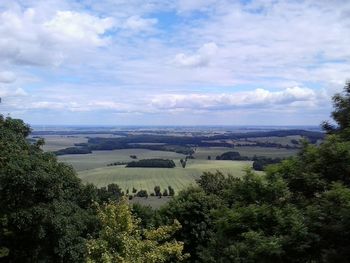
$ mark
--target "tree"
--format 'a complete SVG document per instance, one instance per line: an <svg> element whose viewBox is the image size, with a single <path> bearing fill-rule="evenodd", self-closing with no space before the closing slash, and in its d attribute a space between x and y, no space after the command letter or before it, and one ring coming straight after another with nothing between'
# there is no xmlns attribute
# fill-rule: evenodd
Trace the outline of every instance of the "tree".
<svg viewBox="0 0 350 263"><path fill-rule="evenodd" d="M207 195L201 188L195 187L190 187L183 191L182 191L164 206L160 209L160 214L164 221L164 223L169 223L176 219L181 223L182 227L175 235L177 241L178 240L184 242L184 252L191 254L190 261L195 263L199 258L202 247L203 248L208 244L215 224L211 215L210 211L221 206L222 202L217 196L211 195Z"/></svg>
<svg viewBox="0 0 350 263"><path fill-rule="evenodd" d="M169 196L174 196L175 194L175 193L174 189L170 186L168 186L169 194Z"/></svg>
<svg viewBox="0 0 350 263"><path fill-rule="evenodd" d="M102 228L97 238L89 240L87 244L88 250L88 257L87 262L92 263L105 263L110 262L133 263L141 263L146 262L150 263L167 262L176 262L183 261L186 256L182 254L183 246L182 242L178 242L172 238L173 234L182 227L177 221L170 225L162 226L156 229L141 229L140 225L140 221L133 216L125 199L117 203L110 203L98 208L98 216L101 222Z"/></svg>
<svg viewBox="0 0 350 263"><path fill-rule="evenodd" d="M160 190L161 192L160 186L155 186L154 188L154 192L156 196L159 196L160 194Z"/></svg>
<svg viewBox="0 0 350 263"><path fill-rule="evenodd" d="M5 259L10 262L84 262L84 256L86 252L85 241L88 234L93 234L96 229L96 219L91 206L93 200L97 198L96 189L90 185L84 187L71 167L58 162L53 154L43 152L41 149L42 141L31 145L26 139L30 132L30 128L21 121L0 116L0 246L6 255Z"/></svg>
<svg viewBox="0 0 350 263"><path fill-rule="evenodd" d="M139 191L136 195L136 196L141 197L146 197L147 199L148 195L148 194L146 190L139 190Z"/></svg>
<svg viewBox="0 0 350 263"><path fill-rule="evenodd" d="M350 81L347 81L344 88L343 93L338 93L334 95L332 99L333 101L334 110L331 115L336 124L336 126L326 121L322 125L325 131L326 131L330 134L341 134L346 140L350 140L350 118L349 120L350 112Z"/></svg>

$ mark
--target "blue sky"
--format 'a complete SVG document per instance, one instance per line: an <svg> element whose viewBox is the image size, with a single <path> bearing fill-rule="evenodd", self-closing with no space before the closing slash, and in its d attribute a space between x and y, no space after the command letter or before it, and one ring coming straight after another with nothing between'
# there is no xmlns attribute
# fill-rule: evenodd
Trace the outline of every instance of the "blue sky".
<svg viewBox="0 0 350 263"><path fill-rule="evenodd" d="M350 73L350 1L287 1L269 0L247 1L209 0L103 0L99 1L87 0L74 1L70 0L1 0L0 5L0 81L1 113L20 118L31 124L144 125L317 125L323 120L328 119L331 108L331 95L341 90Z"/></svg>

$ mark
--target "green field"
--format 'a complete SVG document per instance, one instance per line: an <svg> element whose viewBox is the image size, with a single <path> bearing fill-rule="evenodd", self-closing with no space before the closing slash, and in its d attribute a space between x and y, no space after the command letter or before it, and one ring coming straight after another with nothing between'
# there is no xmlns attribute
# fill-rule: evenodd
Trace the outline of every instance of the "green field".
<svg viewBox="0 0 350 263"><path fill-rule="evenodd" d="M167 188L169 185L173 187L176 192L191 184L195 184L195 180L205 171L215 172L217 169L225 173L229 173L235 176L242 176L246 168L251 167L252 162L248 161L224 161L192 160L188 160L186 168L182 168L179 162L176 163L177 167L173 168L125 168L124 165L98 168L78 172L79 177L85 182L92 183L100 187L113 183L117 183L121 188L130 190L134 187L137 189L144 189L150 192L153 191L154 186L159 185L163 189Z"/></svg>
<svg viewBox="0 0 350 263"><path fill-rule="evenodd" d="M121 149L123 150L103 151L95 151L90 154L83 154L65 155L57 157L59 160L70 164L78 171L87 170L98 168L105 167L109 164L115 162L126 162L134 160L130 158L130 155L136 155L140 159L162 158L167 159L180 160L181 158L185 159L185 155L172 152L160 151L154 151L146 149Z"/></svg>
<svg viewBox="0 0 350 263"><path fill-rule="evenodd" d="M123 190L129 189L130 192L133 187L139 190L144 189L150 192L153 191L154 186L159 185L163 189L172 186L176 192L191 184L195 184L195 180L205 171L215 172L217 170L221 171L226 174L230 173L236 176L241 176L245 168L253 166L251 161L216 161L215 157L227 151L239 151L242 155L251 157L255 155L273 157L289 157L297 152L292 150L263 147L235 147L234 149L222 147L198 147L194 156L197 159L189 159L185 168L181 168L180 159L185 159L185 155L172 152L160 151L155 151L144 149L128 149L108 151L95 151L91 154L84 154L68 155L58 156L59 160L72 165L78 172L79 177L85 182L92 183L99 187L113 183L117 183ZM176 168L125 168L124 165L114 166L108 166L106 165L115 162L125 162L132 161L129 155L136 155L138 159L148 159L155 158L172 159L176 164ZM213 160L207 160L209 154Z"/></svg>
<svg viewBox="0 0 350 263"><path fill-rule="evenodd" d="M214 172L218 170L226 174L231 174L235 176L242 176L245 168L253 166L251 161L219 161L215 160L216 156L228 151L238 151L243 156L253 157L253 155L271 157L287 157L295 154L298 151L280 148L236 146L235 148L219 147L197 147L194 155L195 159L189 159L185 168L181 168L180 159L185 159L185 155L173 152L161 151L156 151L145 149L127 149L108 151L95 151L90 154L63 155L58 157L59 160L72 165L83 182L92 183L99 187L105 186L112 183L117 183L125 192L128 188L130 192L134 186L137 190L144 189L150 193L153 192L154 186L159 185L162 189L162 191L170 185L174 188L176 192L192 184L198 179L203 172L208 171ZM147 159L158 158L175 160L176 168L125 168L124 165L114 166L107 166L108 164L116 162L128 162L133 160L129 155L136 155L138 159ZM60 136L46 136L47 141L46 150L56 150L60 148L68 147L78 142L83 142L87 140L85 137L79 136L74 137ZM208 160L208 156L211 156L211 160Z"/></svg>

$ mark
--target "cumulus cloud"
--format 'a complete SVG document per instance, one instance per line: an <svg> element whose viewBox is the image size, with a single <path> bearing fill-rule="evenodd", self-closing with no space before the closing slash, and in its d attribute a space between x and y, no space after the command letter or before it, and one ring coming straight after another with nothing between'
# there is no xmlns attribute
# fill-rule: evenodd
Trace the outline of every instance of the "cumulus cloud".
<svg viewBox="0 0 350 263"><path fill-rule="evenodd" d="M302 105L307 105L312 106L319 103L324 99L324 94L319 94L309 88L293 87L292 88L288 88L282 91L276 91L274 92L263 89L257 89L253 91L245 92L214 94L165 94L156 96L152 100L152 106L159 109L169 110L173 109L204 110L222 110L242 108L266 108L283 105L288 107L294 103L303 102L309 102Z"/></svg>
<svg viewBox="0 0 350 263"><path fill-rule="evenodd" d="M210 62L215 56L218 50L218 46L214 42L210 42L203 45L193 54L191 55L187 55L183 53L180 53L176 55L174 60L176 64L181 66L190 67L207 66Z"/></svg>
<svg viewBox="0 0 350 263"><path fill-rule="evenodd" d="M141 0L117 1L25 1L0 1L0 71L10 70L14 73L0 73L0 84L11 90L1 91L7 102L2 105L2 109L22 109L26 107L28 113L22 116L31 118L30 110L34 109L42 114L43 120L48 109L71 113L72 111L145 112L164 114L177 110L192 114L198 109L228 114L227 110L270 109L286 110L293 108L319 114L325 114L322 119L327 117L330 104L319 91L326 88L329 97L335 92L340 90L350 71L350 37L349 17L350 1L267 1L191 0L165 1L152 0L145 3ZM16 88L20 86L30 94L25 97L15 95ZM52 90L46 93L39 87L48 87ZM106 86L111 87L104 95L100 95ZM105 120L99 117L90 122ZM163 116L159 121L169 119Z"/></svg>
<svg viewBox="0 0 350 263"><path fill-rule="evenodd" d="M113 27L113 18L102 18L84 13L69 11L57 11L53 17L48 17L38 13L36 9L32 8L22 10L9 10L0 12L0 57L5 61L21 65L23 64L36 65L60 65L65 57L69 57L69 53L72 54L83 52L84 48L95 47L106 45L108 38L104 37L104 34Z"/></svg>
<svg viewBox="0 0 350 263"><path fill-rule="evenodd" d="M114 20L111 18L101 18L84 13L81 13L69 11L57 11L56 15L48 22L44 23L44 27L52 34L54 35L56 39L65 42L73 42L78 44L100 46L107 44L107 39L103 37L103 34L114 26Z"/></svg>

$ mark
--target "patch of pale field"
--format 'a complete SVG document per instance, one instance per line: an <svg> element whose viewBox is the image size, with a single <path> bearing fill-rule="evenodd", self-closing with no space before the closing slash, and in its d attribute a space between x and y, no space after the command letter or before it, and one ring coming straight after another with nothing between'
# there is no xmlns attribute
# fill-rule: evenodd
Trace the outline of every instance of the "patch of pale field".
<svg viewBox="0 0 350 263"><path fill-rule="evenodd" d="M207 160L208 158L209 155L213 161L213 158L215 161L216 156L223 154L225 152L231 151L235 151L234 148L224 147L197 147L196 150L195 154L194 152L194 157L197 159Z"/></svg>
<svg viewBox="0 0 350 263"><path fill-rule="evenodd" d="M181 158L185 159L185 155L173 152L161 151L156 151L145 149L121 149L123 150L101 151L94 151L90 154L75 154L58 156L58 159L63 162L67 163L73 166L77 171L88 170L96 168L106 167L109 164L115 162L128 162L133 160L129 155L136 155L138 159L162 158L167 159L180 160Z"/></svg>
<svg viewBox="0 0 350 263"><path fill-rule="evenodd" d="M43 136L39 136L45 139L45 145L43 146L43 150L51 152L70 147L73 147L75 143L86 143L88 139L83 136L79 136L53 135L47 135Z"/></svg>
<svg viewBox="0 0 350 263"><path fill-rule="evenodd" d="M253 157L254 155L258 156L262 156L274 158L280 157L278 158L285 158L290 157L296 155L299 150L297 149L276 148L272 147L265 147L245 146L236 146L233 151L237 151L243 156Z"/></svg>
<svg viewBox="0 0 350 263"><path fill-rule="evenodd" d="M125 192L128 188L130 192L134 186L137 190L143 189L151 193L156 185L161 187L162 191L169 186L173 187L177 192L185 188L190 185L195 185L198 178L205 172L214 172L218 170L226 174L231 174L238 177L242 176L245 172L244 171L252 166L252 162L248 161L221 161L195 160L188 160L186 168L182 168L179 161L176 160L176 168L126 168L124 165L98 168L79 172L78 175L85 183L92 183L99 187L105 186L112 183L117 183Z"/></svg>
<svg viewBox="0 0 350 263"><path fill-rule="evenodd" d="M292 135L294 136L290 136L278 137L276 136L266 137L248 138L248 140L250 140L260 142L277 143L284 145L288 145L292 146L295 145L291 143L291 139L292 141L293 139L299 141L303 137L299 135Z"/></svg>

